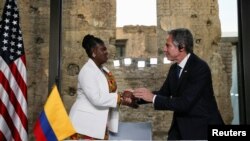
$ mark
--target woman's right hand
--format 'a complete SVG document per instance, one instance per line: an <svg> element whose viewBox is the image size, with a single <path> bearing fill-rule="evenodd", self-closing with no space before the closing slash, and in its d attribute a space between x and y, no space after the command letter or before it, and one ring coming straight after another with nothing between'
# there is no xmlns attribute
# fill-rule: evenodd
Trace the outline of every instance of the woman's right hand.
<svg viewBox="0 0 250 141"><path fill-rule="evenodd" d="M137 101L138 99L134 97L132 90L128 90L126 89L121 95L121 100L122 98L121 104L124 105L134 108L138 108L139 106L137 103Z"/></svg>

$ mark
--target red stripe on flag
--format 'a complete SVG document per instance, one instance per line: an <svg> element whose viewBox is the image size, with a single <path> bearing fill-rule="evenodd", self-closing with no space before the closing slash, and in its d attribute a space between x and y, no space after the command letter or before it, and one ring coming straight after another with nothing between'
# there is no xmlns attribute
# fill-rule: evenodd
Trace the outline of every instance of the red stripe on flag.
<svg viewBox="0 0 250 141"><path fill-rule="evenodd" d="M12 137L13 137L15 141L21 141L21 138L18 131L17 130L8 112L6 107L5 106L0 99L0 114L2 115L6 122L9 127L9 128L11 131Z"/></svg>
<svg viewBox="0 0 250 141"><path fill-rule="evenodd" d="M26 59L25 55L22 55L20 58L25 66L26 66Z"/></svg>
<svg viewBox="0 0 250 141"><path fill-rule="evenodd" d="M20 104L17 99L14 93L10 87L10 86L7 79L6 79L4 75L0 70L0 85L1 83L6 92L8 92L9 98L11 103L15 109L15 110L19 117L25 130L27 131L28 127L27 126L27 118L22 109Z"/></svg>
<svg viewBox="0 0 250 141"><path fill-rule="evenodd" d="M0 137L1 141L7 141L5 137L1 131L0 129Z"/></svg>
<svg viewBox="0 0 250 141"><path fill-rule="evenodd" d="M47 141L46 136L45 136L43 131L41 127L40 120L37 120L33 131L36 138L37 139L41 140L42 141Z"/></svg>
<svg viewBox="0 0 250 141"><path fill-rule="evenodd" d="M27 98L27 89L25 81L24 82L23 78L18 70L18 69L15 63L13 61L10 65L9 63L9 67L12 73L12 74L14 77L22 92L25 98L26 100Z"/></svg>

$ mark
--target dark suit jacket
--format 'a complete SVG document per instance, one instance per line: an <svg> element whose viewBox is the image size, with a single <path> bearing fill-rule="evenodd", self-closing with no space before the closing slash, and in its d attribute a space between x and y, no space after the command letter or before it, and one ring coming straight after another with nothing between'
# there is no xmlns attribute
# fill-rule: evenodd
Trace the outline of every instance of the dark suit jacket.
<svg viewBox="0 0 250 141"><path fill-rule="evenodd" d="M220 124L224 124L218 109L214 95L212 84L211 72L209 67L206 62L200 59L199 57L192 53L189 58L183 70L179 79L176 76L175 70L177 65L176 63L171 66L166 80L163 85L159 91L155 93L157 95L154 102L154 108L157 110L170 110L174 112L172 123L169 133L169 140L179 131L180 139L207 139L207 135L208 133L207 129L208 125Z"/></svg>

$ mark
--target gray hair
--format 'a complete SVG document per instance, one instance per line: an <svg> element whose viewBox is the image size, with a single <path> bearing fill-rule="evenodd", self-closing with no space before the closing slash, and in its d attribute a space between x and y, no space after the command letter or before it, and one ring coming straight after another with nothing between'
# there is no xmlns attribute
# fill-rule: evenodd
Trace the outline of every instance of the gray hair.
<svg viewBox="0 0 250 141"><path fill-rule="evenodd" d="M175 29L168 31L168 35L171 35L173 39L173 44L180 49L185 48L186 52L188 53L192 53L193 51L193 36L192 34L188 29L184 28L177 28L179 29Z"/></svg>

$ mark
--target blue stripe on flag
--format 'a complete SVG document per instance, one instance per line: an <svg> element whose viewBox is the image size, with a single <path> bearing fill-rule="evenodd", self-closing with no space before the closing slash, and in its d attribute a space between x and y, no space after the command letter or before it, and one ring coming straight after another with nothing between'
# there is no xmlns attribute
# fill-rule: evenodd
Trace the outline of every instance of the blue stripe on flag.
<svg viewBox="0 0 250 141"><path fill-rule="evenodd" d="M45 136L48 141L57 141L57 138L53 130L50 125L50 123L49 123L45 113L43 110L40 116L40 124L42 128L43 132Z"/></svg>

